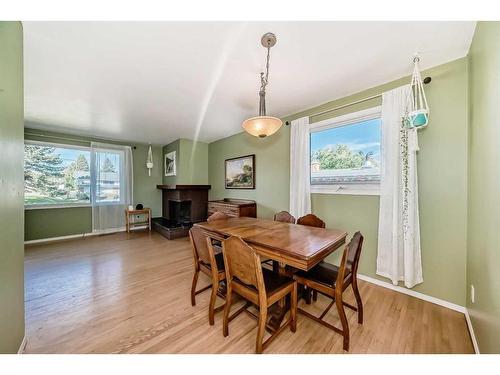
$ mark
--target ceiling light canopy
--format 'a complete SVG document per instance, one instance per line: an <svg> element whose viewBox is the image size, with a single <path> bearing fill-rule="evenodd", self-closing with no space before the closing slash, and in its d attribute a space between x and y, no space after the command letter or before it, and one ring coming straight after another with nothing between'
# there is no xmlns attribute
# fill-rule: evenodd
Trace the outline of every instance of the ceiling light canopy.
<svg viewBox="0 0 500 375"><path fill-rule="evenodd" d="M260 72L261 80L261 87L259 93L260 100L259 103L259 116L253 117L246 120L242 123L243 129L250 134L257 137L264 138L277 132L282 125L282 121L279 118L266 115L265 90L268 83L269 71L270 48L275 45L277 40L275 35L272 33L267 33L262 36L261 43L267 50L266 72Z"/></svg>

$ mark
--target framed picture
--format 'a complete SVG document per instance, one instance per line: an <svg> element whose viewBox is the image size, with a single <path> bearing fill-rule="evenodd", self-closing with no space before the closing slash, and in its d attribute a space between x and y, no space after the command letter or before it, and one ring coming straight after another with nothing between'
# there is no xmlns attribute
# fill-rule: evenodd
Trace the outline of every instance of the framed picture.
<svg viewBox="0 0 500 375"><path fill-rule="evenodd" d="M225 160L225 189L255 189L255 154Z"/></svg>
<svg viewBox="0 0 500 375"><path fill-rule="evenodd" d="M175 176L176 174L176 151L173 151L166 154L165 153L164 168L165 172L165 176Z"/></svg>

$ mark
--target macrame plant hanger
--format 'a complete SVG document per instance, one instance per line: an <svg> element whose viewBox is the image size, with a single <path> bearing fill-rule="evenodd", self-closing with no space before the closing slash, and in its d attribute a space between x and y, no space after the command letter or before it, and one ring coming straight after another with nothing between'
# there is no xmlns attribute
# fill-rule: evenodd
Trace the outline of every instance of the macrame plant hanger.
<svg viewBox="0 0 500 375"><path fill-rule="evenodd" d="M149 176L151 176L151 171L153 167L153 159L151 143L149 146L147 159L146 166L147 167Z"/></svg>
<svg viewBox="0 0 500 375"><path fill-rule="evenodd" d="M423 86L423 82L421 76L419 66L420 57L417 53L413 60L414 64L414 68L411 80L411 92L408 111L408 128L423 128L427 126L429 119L429 110Z"/></svg>

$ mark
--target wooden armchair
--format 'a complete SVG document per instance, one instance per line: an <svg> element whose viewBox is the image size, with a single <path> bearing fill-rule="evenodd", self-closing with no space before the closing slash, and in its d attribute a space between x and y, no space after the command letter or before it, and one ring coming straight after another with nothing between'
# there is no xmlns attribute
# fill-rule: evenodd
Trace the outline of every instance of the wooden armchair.
<svg viewBox="0 0 500 375"><path fill-rule="evenodd" d="M345 351L349 350L349 328L344 308L344 306L358 312L358 323L363 324L363 306L357 283L357 272L363 241L363 237L360 232L356 232L350 242L345 248L340 265L336 266L325 262L320 263L309 271L300 271L295 274L294 278L298 283L314 290L332 299L332 301L318 318L302 309L297 310L302 314L343 335L343 347ZM322 320L326 315L335 302L342 326L342 330ZM343 300L343 293L349 285L351 285L356 299L357 307L352 306Z"/></svg>
<svg viewBox="0 0 500 375"><path fill-rule="evenodd" d="M258 320L258 329L256 341L256 353L261 353L270 342L289 325L292 332L296 332L297 290L297 283L292 279L262 268L260 257L253 248L246 244L241 238L232 236L223 242L223 250L227 281L227 293L223 321L223 334L226 338L229 333L228 323L243 311ZM291 295L290 318L276 330L272 329L267 323L268 308L289 294ZM237 294L249 302L230 316L230 312L233 293ZM255 315L247 309L251 303L259 307L259 316ZM265 328L272 332L271 336L264 341Z"/></svg>
<svg viewBox="0 0 500 375"><path fill-rule="evenodd" d="M211 239L207 236L203 230L193 225L189 232L194 258L194 265L195 271L192 282L191 295L191 302L193 307L196 304L195 297L198 294L211 288L211 295L209 305L209 324L214 326L214 316L215 312L221 311L224 306L222 305L215 309L215 304L217 295L222 298L226 298L219 290L219 286L220 282L226 279L224 263L223 257L221 252L216 254L212 245ZM196 287L200 271L209 276L212 283L196 292Z"/></svg>
<svg viewBox="0 0 500 375"><path fill-rule="evenodd" d="M282 211L274 215L274 221L284 222L288 223L295 224L296 220L294 216L292 216L289 212L285 211Z"/></svg>

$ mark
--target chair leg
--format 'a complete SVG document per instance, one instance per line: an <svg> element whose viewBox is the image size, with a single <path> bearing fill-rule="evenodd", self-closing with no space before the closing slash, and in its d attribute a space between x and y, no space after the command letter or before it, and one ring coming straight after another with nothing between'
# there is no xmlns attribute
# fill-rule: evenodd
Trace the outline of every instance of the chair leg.
<svg viewBox="0 0 500 375"><path fill-rule="evenodd" d="M191 292L191 302L192 306L195 306L196 302L195 300L196 290L197 281L198 281L199 270L195 270L195 272L193 276Z"/></svg>
<svg viewBox="0 0 500 375"><path fill-rule="evenodd" d="M297 316L297 284L295 281L293 288L293 290L291 296L291 304L290 308L291 318L291 327L290 327L292 332L296 332Z"/></svg>
<svg viewBox="0 0 500 375"><path fill-rule="evenodd" d="M362 302L357 283L357 280L355 276L353 279L352 286L357 305L358 311L358 322L359 324L363 324L363 306Z"/></svg>
<svg viewBox="0 0 500 375"><path fill-rule="evenodd" d="M209 307L209 325L214 325L214 312L216 299L217 295L217 291L219 287L219 283L218 282L216 283L212 282L211 294L210 298Z"/></svg>
<svg viewBox="0 0 500 375"><path fill-rule="evenodd" d="M267 314L267 306L260 306L258 329L256 341L256 353L259 354L263 352L263 343L264 335L266 330Z"/></svg>
<svg viewBox="0 0 500 375"><path fill-rule="evenodd" d="M342 295L338 295L340 296L336 296L336 301L335 301L337 309L342 325L343 345L343 349L346 351L350 350L349 349L349 329L348 322L346 316L342 299Z"/></svg>
<svg viewBox="0 0 500 375"><path fill-rule="evenodd" d="M231 306L232 294L232 290L229 284L228 283L227 288L226 301L224 309L223 318L223 337L227 337L229 333L228 329L229 317Z"/></svg>
<svg viewBox="0 0 500 375"><path fill-rule="evenodd" d="M306 304L309 305L311 304L311 300L312 290L308 287L304 287L304 295Z"/></svg>
<svg viewBox="0 0 500 375"><path fill-rule="evenodd" d="M279 267L279 262L274 260L273 259L272 264L273 272L278 273L279 273L280 265Z"/></svg>
<svg viewBox="0 0 500 375"><path fill-rule="evenodd" d="M317 300L318 294L319 293L315 290L312 291L313 297L313 301L316 302Z"/></svg>

